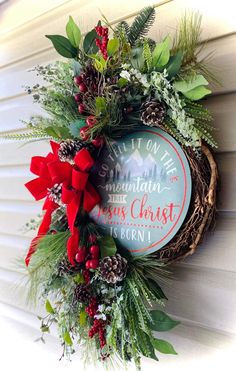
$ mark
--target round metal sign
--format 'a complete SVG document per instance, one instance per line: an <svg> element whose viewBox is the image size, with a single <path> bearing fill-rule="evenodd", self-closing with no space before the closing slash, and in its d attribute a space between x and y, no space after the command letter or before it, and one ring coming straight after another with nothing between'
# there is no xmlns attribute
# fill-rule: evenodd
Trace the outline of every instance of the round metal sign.
<svg viewBox="0 0 236 371"><path fill-rule="evenodd" d="M103 228L103 232L112 236L125 248L135 255L142 255L149 254L163 247L174 237L183 223L189 207L191 195L191 187L192 183L189 164L183 151L175 139L162 130L155 128L144 128L125 136L113 143L110 149L106 148L102 150L93 172L93 181L102 198L101 204L95 207L91 213L92 219Z"/></svg>

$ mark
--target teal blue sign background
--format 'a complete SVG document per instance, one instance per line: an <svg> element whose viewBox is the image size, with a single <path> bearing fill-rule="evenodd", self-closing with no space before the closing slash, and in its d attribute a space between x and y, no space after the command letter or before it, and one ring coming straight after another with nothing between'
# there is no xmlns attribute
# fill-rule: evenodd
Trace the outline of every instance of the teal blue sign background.
<svg viewBox="0 0 236 371"><path fill-rule="evenodd" d="M104 232L113 236L121 245L129 250L134 255L148 254L158 250L169 242L175 235L183 223L189 207L191 195L191 178L189 164L183 151L177 142L163 130L155 128L143 128L114 142L110 150L104 148L93 171L93 182L102 197L102 203L93 209L90 216L102 227Z"/></svg>

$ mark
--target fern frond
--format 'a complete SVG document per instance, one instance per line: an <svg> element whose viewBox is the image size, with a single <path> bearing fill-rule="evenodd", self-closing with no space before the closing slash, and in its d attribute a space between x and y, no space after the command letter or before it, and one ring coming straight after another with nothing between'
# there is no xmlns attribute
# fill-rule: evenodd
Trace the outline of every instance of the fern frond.
<svg viewBox="0 0 236 371"><path fill-rule="evenodd" d="M137 41L142 38L146 36L150 28L153 24L155 19L155 11L154 7L146 7L141 10L139 15L136 16L131 26L130 27L128 35L128 40L132 47L133 46L134 46Z"/></svg>
<svg viewBox="0 0 236 371"><path fill-rule="evenodd" d="M122 21L115 27L114 32L114 36L119 37L120 37L122 40L125 35L126 37L126 39L129 32L129 26L127 22L126 21Z"/></svg>
<svg viewBox="0 0 236 371"><path fill-rule="evenodd" d="M150 71L151 70L153 61L151 49L147 40L145 40L143 46L143 55L144 59L147 69L147 71Z"/></svg>

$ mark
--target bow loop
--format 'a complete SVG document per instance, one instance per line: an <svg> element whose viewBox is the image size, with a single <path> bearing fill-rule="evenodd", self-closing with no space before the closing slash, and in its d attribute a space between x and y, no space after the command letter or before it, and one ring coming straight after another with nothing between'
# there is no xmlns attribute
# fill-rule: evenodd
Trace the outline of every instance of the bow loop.
<svg viewBox="0 0 236 371"><path fill-rule="evenodd" d="M90 154L90 152L85 148L83 148L77 153L74 159L74 161L77 166L81 171L85 172L89 171L94 164L94 161Z"/></svg>
<svg viewBox="0 0 236 371"><path fill-rule="evenodd" d="M73 169L72 174L72 185L75 190L81 191L85 189L88 179L89 174L76 169Z"/></svg>

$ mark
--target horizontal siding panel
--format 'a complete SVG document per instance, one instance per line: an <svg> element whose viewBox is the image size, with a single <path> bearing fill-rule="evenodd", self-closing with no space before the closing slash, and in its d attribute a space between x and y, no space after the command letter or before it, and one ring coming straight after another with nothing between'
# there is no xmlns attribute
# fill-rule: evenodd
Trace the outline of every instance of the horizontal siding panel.
<svg viewBox="0 0 236 371"><path fill-rule="evenodd" d="M176 265L173 269L173 281L171 285L164 290L169 300L167 306L167 311L174 315L179 316L204 325L210 328L231 333L236 334L236 318L235 314L236 302L236 287L232 284L236 279L236 273L216 270L212 269L204 269L200 267L189 267L181 265Z"/></svg>
<svg viewBox="0 0 236 371"><path fill-rule="evenodd" d="M11 167L10 169L7 167L0 167L0 199L15 200L15 199L20 200L26 200L28 201L33 200L33 197L28 190L23 185L34 177L32 173L30 173L29 166L23 166L18 167Z"/></svg>
<svg viewBox="0 0 236 371"><path fill-rule="evenodd" d="M204 104L210 111L213 117L213 122L212 124L216 130L215 130L213 134L218 144L217 152L231 151L236 151L236 93L232 94L229 94L209 97Z"/></svg>
<svg viewBox="0 0 236 371"><path fill-rule="evenodd" d="M47 13L51 11L55 11L55 8L65 3L67 0L54 0L40 1L34 2L27 0L21 0L19 1L14 1L14 6L9 7L9 4L1 4L1 12L4 12L4 16L1 20L0 31L0 37L7 34L16 32L22 25L39 17L43 16Z"/></svg>
<svg viewBox="0 0 236 371"><path fill-rule="evenodd" d="M56 34L64 32L64 26L68 20L68 15L72 15L80 25L82 31L84 32L93 27L97 20L101 18L100 9L112 23L122 18L131 18L133 14L138 12L142 7L147 6L147 1L140 0L132 4L124 0L120 1L115 13L114 10L106 0L95 0L97 1L82 2L79 7L77 1L72 1L65 4L65 6L58 7L52 14L46 14L45 16L39 17L17 30L2 37L3 46L2 49L2 68L14 63L18 60L22 59L22 49L24 55L28 56L38 51L43 51L50 48L50 44L42 35L53 33ZM235 23L231 13L222 9L221 3L214 4L214 12L211 7L205 5L205 2L201 1L197 3L193 0L175 0L163 5L157 9L157 18L153 33L160 37L166 33L173 33L178 19L185 9L199 10L203 15L204 19L203 28L203 39L221 36L235 31ZM34 40L34 46L37 45L37 50L32 50L32 44L28 42L29 34L30 29L30 40ZM164 3L162 1L149 1L148 5Z"/></svg>
<svg viewBox="0 0 236 371"><path fill-rule="evenodd" d="M26 287L27 277L20 273L15 272L0 268L0 302L6 303L7 304L14 305L19 308L23 309L25 307L26 303Z"/></svg>
<svg viewBox="0 0 236 371"><path fill-rule="evenodd" d="M29 246L31 238L23 235L15 237L15 236L5 234L1 234L0 237L0 257L1 255L0 264L0 268L4 268L8 270L12 270L16 271L20 270L20 266L18 264L18 259L22 257L23 258Z"/></svg>
<svg viewBox="0 0 236 371"><path fill-rule="evenodd" d="M236 196L235 198L236 190L236 152L232 153L226 153L218 154L216 158L218 163L220 177L219 182L218 208L223 211L236 211Z"/></svg>
<svg viewBox="0 0 236 371"><path fill-rule="evenodd" d="M214 229L206 234L203 241L194 254L186 259L182 264L184 265L202 267L202 268L220 270L231 271L236 273L236 251L235 247L236 235L236 218L226 215L219 214Z"/></svg>
<svg viewBox="0 0 236 371"><path fill-rule="evenodd" d="M32 100L32 96L27 94L23 96L19 96L15 99L8 100L0 105L0 132L7 132L26 128L26 125L21 121L29 121L32 116L37 115L45 115L45 111L41 108L39 104L35 104Z"/></svg>
<svg viewBox="0 0 236 371"><path fill-rule="evenodd" d="M22 236L25 224L31 219L36 219L37 215L41 214L42 202L31 202L25 203L27 202L13 201L0 201L0 233L5 233L10 234L16 236ZM27 236L34 236L36 232L32 231L33 232L27 232Z"/></svg>
<svg viewBox="0 0 236 371"><path fill-rule="evenodd" d="M33 155L40 155L44 156L50 151L50 147L48 142L44 141L37 141L29 143L25 143L24 141L20 141L16 142L12 141L2 140L1 144L0 162L0 166L6 166L25 165L29 164Z"/></svg>

